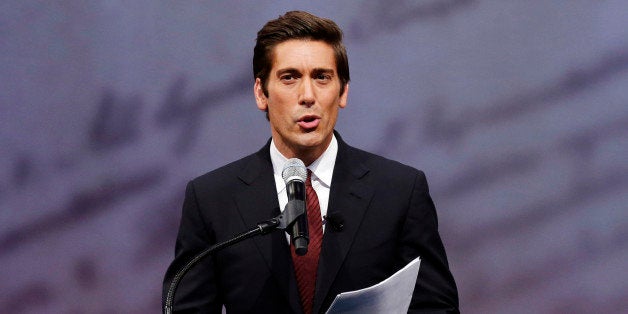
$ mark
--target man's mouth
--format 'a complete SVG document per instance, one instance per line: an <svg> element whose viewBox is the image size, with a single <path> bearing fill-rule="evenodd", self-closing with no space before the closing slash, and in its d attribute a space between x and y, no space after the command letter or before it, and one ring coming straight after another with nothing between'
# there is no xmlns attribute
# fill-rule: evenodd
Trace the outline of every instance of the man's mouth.
<svg viewBox="0 0 628 314"><path fill-rule="evenodd" d="M300 118L297 123L300 127L306 130L310 130L315 129L319 124L320 120L319 116L309 115Z"/></svg>

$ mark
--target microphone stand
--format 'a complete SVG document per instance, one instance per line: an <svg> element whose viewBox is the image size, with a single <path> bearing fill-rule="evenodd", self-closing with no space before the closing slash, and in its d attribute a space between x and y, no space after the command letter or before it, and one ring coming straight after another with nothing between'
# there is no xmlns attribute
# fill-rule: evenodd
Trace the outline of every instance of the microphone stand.
<svg viewBox="0 0 628 314"><path fill-rule="evenodd" d="M290 200L287 204L282 214L276 217L263 222L258 223L257 226L232 238L214 245L201 252L195 256L178 271L173 278L170 284L167 295L163 311L164 314L172 314L172 310L174 300L174 296L179 284L183 277L191 268L208 255L252 237L262 234L267 234L277 229L288 230L296 221L300 216L305 214L305 202L298 200Z"/></svg>

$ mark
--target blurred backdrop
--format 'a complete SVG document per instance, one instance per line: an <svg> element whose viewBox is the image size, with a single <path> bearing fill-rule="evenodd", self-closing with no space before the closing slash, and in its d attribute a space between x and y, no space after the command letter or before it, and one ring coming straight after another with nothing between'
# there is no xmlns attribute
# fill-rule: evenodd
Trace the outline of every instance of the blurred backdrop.
<svg viewBox="0 0 628 314"><path fill-rule="evenodd" d="M189 179L260 149L270 135L269 124L254 103L251 59L255 36L264 23L291 9L304 9L336 21L345 31L352 76L348 107L341 112L337 130L353 145L425 170L439 215L440 229L459 288L463 313L607 313L628 311L628 3L620 0L590 1L579 0L547 1L456 0L319 2L291 1L2 1L0 5L0 279L0 308L11 313L159 313L162 277L172 257L185 184Z"/></svg>

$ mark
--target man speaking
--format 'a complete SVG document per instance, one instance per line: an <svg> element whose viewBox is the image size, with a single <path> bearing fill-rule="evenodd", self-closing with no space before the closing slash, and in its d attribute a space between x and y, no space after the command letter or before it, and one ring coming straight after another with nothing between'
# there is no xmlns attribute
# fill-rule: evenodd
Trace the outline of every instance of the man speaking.
<svg viewBox="0 0 628 314"><path fill-rule="evenodd" d="M175 248L175 258L166 275L163 288L166 292L174 273L194 255L218 242L224 241L260 222L279 215L289 200L282 172L286 163L298 158L308 167L304 175L307 215L307 253L299 256L284 232L275 232L246 241L220 251L196 265L181 282L174 301L174 313L219 313L224 305L228 313L324 313L338 293L369 287L385 279L417 257L421 256L421 266L409 309L410 313L458 313L457 290L438 231L436 213L423 172L349 146L334 129L339 110L347 105L350 78L347 55L342 40L342 32L333 21L299 11L293 11L268 22L258 33L253 58L254 91L257 107L265 112L270 124L271 139L257 152L192 180L187 185L180 227Z"/></svg>

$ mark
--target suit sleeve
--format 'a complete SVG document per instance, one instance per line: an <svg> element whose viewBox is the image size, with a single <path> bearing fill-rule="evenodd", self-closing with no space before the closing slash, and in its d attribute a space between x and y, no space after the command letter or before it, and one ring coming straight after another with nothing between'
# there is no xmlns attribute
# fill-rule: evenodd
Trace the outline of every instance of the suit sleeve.
<svg viewBox="0 0 628 314"><path fill-rule="evenodd" d="M190 260L197 254L215 243L210 223L204 221L199 206L193 181L187 184L180 225L175 247L175 258L167 270L164 280L162 300L164 306L170 283L176 273ZM214 268L211 256L207 256L188 271L181 281L175 294L173 312L178 313L220 313L222 306L216 283Z"/></svg>
<svg viewBox="0 0 628 314"><path fill-rule="evenodd" d="M421 256L421 264L410 307L409 313L459 313L457 288L453 277L450 271L444 247L438 232L438 224L435 206L430 196L426 179L424 173L419 171L416 176L406 218L401 235L401 259L407 263L417 256Z"/></svg>

